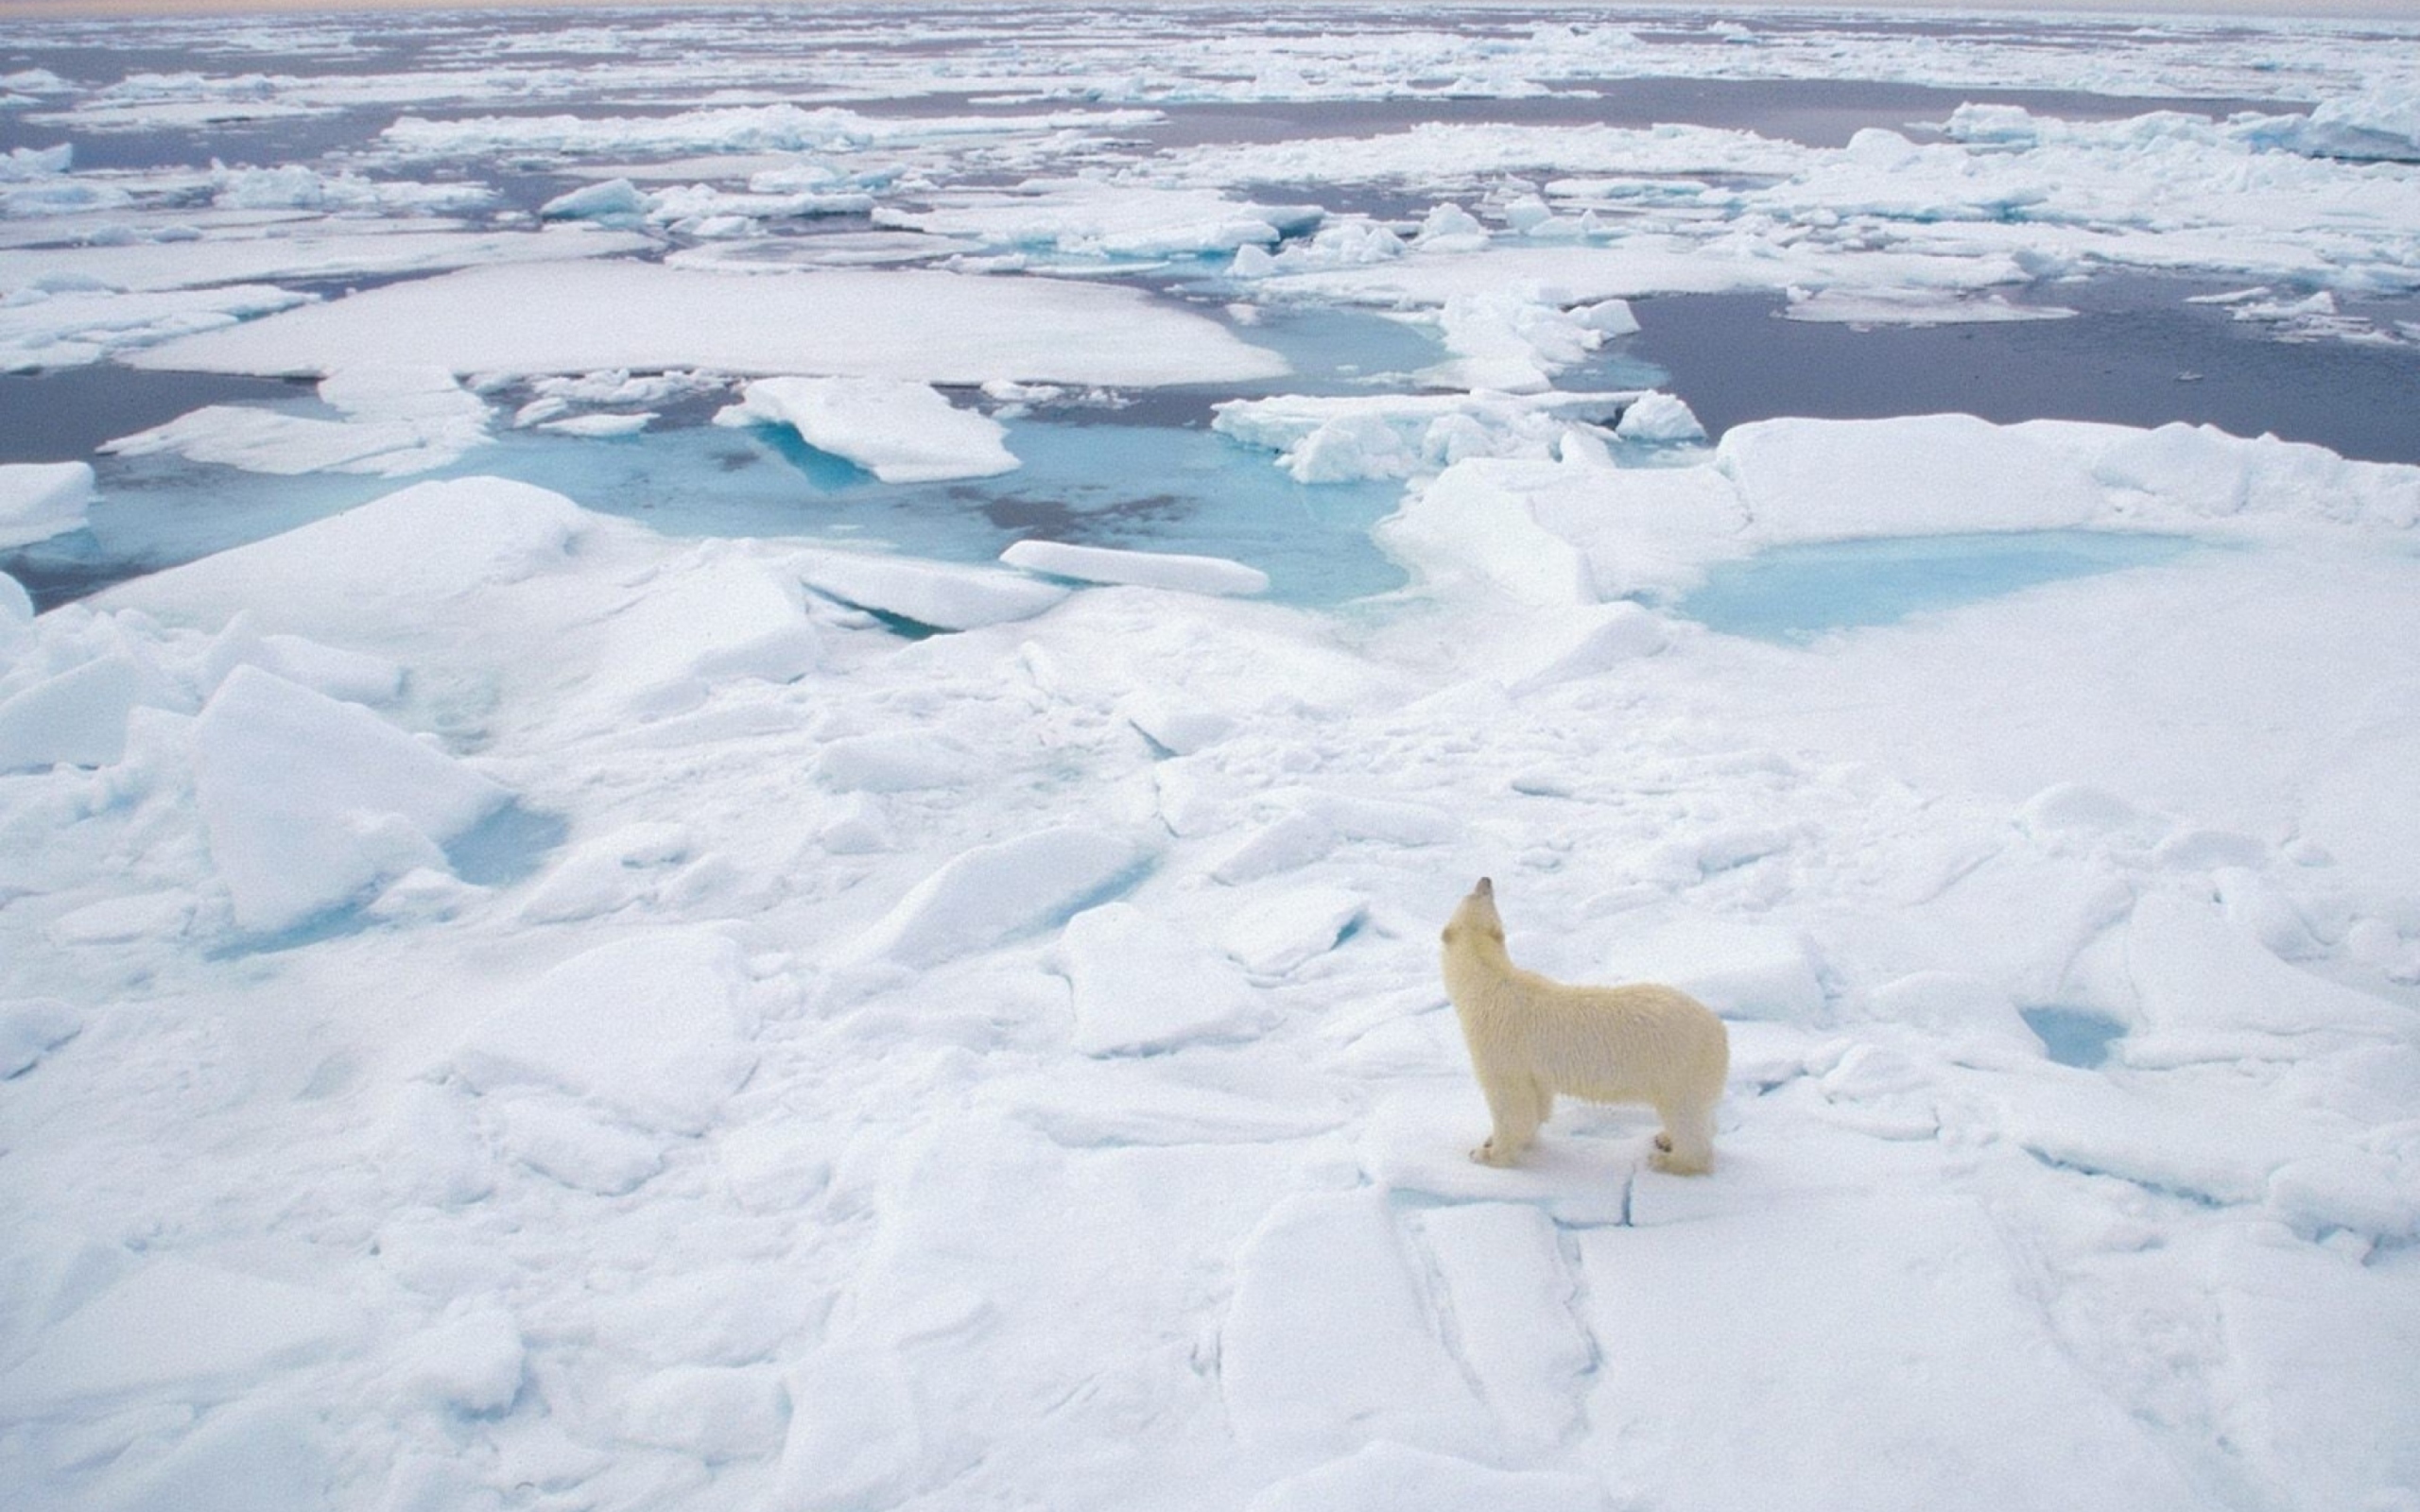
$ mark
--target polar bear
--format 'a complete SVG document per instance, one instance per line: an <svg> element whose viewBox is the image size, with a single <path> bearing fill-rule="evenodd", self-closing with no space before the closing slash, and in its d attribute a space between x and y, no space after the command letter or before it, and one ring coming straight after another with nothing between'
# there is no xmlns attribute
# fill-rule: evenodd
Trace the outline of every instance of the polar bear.
<svg viewBox="0 0 2420 1512"><path fill-rule="evenodd" d="M1597 1102L1651 1104L1663 1121L1651 1161L1658 1171L1701 1175L1712 1169L1713 1116L1728 1073L1728 1031L1712 1010L1678 989L1657 985L1571 986L1522 970L1511 963L1490 878L1482 877L1457 908L1443 931L1443 973L1492 1115L1493 1131L1472 1159L1492 1165L1512 1165L1550 1113L1557 1092Z"/></svg>

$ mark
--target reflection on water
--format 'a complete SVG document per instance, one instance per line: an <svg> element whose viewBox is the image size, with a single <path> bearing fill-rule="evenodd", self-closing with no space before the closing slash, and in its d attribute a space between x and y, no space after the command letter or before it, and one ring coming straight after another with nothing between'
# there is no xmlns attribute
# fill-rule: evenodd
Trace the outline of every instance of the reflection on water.
<svg viewBox="0 0 2420 1512"><path fill-rule="evenodd" d="M1829 631L1890 624L1915 613L1949 609L2048 582L2164 562L2196 547L2189 538L2164 535L2062 530L1863 539L1782 546L1711 569L1703 584L1679 600L1677 611L1723 633L1779 643L1803 643Z"/></svg>

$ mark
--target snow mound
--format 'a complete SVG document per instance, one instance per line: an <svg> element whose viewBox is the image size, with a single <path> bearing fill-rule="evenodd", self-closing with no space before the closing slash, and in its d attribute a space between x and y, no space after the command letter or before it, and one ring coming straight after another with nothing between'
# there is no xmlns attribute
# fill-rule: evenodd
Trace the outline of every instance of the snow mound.
<svg viewBox="0 0 2420 1512"><path fill-rule="evenodd" d="M1051 609L1066 597L1068 590L1020 574L866 553L811 552L797 558L801 579L814 592L851 607L888 615L923 628L956 631L1030 618Z"/></svg>
<svg viewBox="0 0 2420 1512"><path fill-rule="evenodd" d="M197 796L215 868L230 892L236 925L249 933L272 934L362 899L373 888L419 868L444 868L443 845L508 800L506 789L357 705L337 701L247 665L232 672L193 725Z"/></svg>
<svg viewBox="0 0 2420 1512"><path fill-rule="evenodd" d="M1021 463L1005 446L1005 427L986 416L955 407L930 385L895 379L781 377L751 381L743 387L741 403L720 410L714 419L718 425L790 425L808 445L856 463L885 483L911 483L990 476L1016 470Z"/></svg>
<svg viewBox="0 0 2420 1512"><path fill-rule="evenodd" d="M1603 1490L1586 1476L1538 1470L1513 1471L1380 1439L1348 1456L1270 1486L1251 1503L1246 1512L1464 1512L1482 1507L1518 1508L1523 1512L1600 1512L1607 1504Z"/></svg>
<svg viewBox="0 0 2420 1512"><path fill-rule="evenodd" d="M1002 553L1002 561L1026 571L1086 582L1148 587L1205 594L1249 596L1266 592L1270 582L1264 572L1223 558L1193 555L1134 551L1023 540Z"/></svg>
<svg viewBox="0 0 2420 1512"><path fill-rule="evenodd" d="M327 1359L359 1345L368 1332L368 1315L352 1301L323 1292L170 1255L147 1262L44 1332L34 1351L0 1379L0 1405L18 1417L166 1387L187 1400L207 1401L236 1396L265 1373Z"/></svg>
<svg viewBox="0 0 2420 1512"><path fill-rule="evenodd" d="M1147 857L1131 840L1089 829L1063 825L963 851L926 877L838 956L839 965L889 961L907 966L926 966L1049 927L1074 914L1132 876Z"/></svg>
<svg viewBox="0 0 2420 1512"><path fill-rule="evenodd" d="M654 929L591 949L554 968L468 1034L449 1062L454 1073L474 1089L492 1095L515 1087L541 1087L586 1099L638 1127L689 1136L702 1132L757 1063L750 1042L758 1020L744 952L729 936L710 929Z"/></svg>
<svg viewBox="0 0 2420 1512"><path fill-rule="evenodd" d="M95 475L90 465L81 461L51 464L0 464L0 550L33 542L82 527L95 492Z"/></svg>
<svg viewBox="0 0 2420 1512"><path fill-rule="evenodd" d="M1243 1038L1266 1026L1271 1015L1225 956L1127 902L1117 902L1081 912L1068 921L1058 946L1058 958L1071 987L1076 1021L1073 1043L1084 1055L1102 1056L1167 1050L1194 1041Z"/></svg>

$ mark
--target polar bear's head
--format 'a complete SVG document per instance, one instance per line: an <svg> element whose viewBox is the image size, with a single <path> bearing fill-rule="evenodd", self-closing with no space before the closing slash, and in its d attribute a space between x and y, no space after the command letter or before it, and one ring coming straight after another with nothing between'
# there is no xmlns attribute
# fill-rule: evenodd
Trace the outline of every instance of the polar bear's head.
<svg viewBox="0 0 2420 1512"><path fill-rule="evenodd" d="M1490 942L1500 952L1505 942L1504 927L1495 902L1492 879L1482 876L1472 890L1460 903L1444 927L1441 938L1449 951L1459 944L1475 949L1482 941Z"/></svg>

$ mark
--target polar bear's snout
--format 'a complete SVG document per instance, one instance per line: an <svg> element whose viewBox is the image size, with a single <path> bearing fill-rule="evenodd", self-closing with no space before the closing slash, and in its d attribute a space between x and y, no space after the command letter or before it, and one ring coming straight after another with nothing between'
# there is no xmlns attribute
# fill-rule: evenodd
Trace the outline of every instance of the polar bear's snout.
<svg viewBox="0 0 2420 1512"><path fill-rule="evenodd" d="M1727 1029L1710 1009L1679 989L1651 984L1602 987L1566 985L1518 968L1511 960L1491 879L1483 876L1457 907L1442 932L1442 971L1493 1119L1490 1138L1472 1154L1484 1164L1510 1165L1530 1143L1559 1093L1606 1103L1646 1103L1656 1108L1663 1125L1649 1159L1657 1169L1685 1175L1711 1170L1714 1115L1728 1072Z"/></svg>

